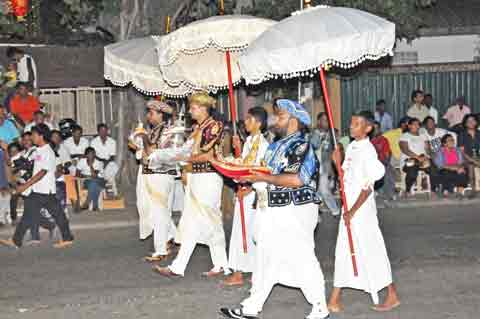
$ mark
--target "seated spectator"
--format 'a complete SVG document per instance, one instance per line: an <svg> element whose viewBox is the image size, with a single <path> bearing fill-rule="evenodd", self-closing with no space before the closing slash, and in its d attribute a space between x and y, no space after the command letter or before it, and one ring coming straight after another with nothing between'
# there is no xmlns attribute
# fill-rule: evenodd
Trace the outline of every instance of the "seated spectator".
<svg viewBox="0 0 480 319"><path fill-rule="evenodd" d="M33 117L35 112L40 110L40 103L37 97L30 94L28 86L24 83L20 82L17 86L17 92L11 100L10 103L10 112L18 119L22 121L24 125L25 125L33 121Z"/></svg>
<svg viewBox="0 0 480 319"><path fill-rule="evenodd" d="M88 192L86 202L80 207L84 210L89 208L90 203L92 203L92 211L98 211L99 205L99 200L102 190L105 186L105 182L103 178L103 163L96 159L96 155L95 150L91 147L87 147L85 153L85 157L80 160L77 165L76 172L76 176L80 178L85 178L84 185Z"/></svg>
<svg viewBox="0 0 480 319"><path fill-rule="evenodd" d="M386 132L383 132L383 136L388 140L391 152L392 152L392 157L393 161L391 162L396 162L396 164L398 164L400 160L401 152L399 144L400 136L408 130L408 123L409 119L408 117L404 117L399 121L397 129L393 129ZM393 166L397 167L396 165Z"/></svg>
<svg viewBox="0 0 480 319"><path fill-rule="evenodd" d="M412 93L411 98L412 104L408 110L407 112L407 116L411 118L417 118L421 123L428 116L430 115L430 111L428 107L423 104L424 99L424 95L423 91L419 90L417 90Z"/></svg>
<svg viewBox="0 0 480 319"><path fill-rule="evenodd" d="M475 186L476 185L475 180L475 167L480 167L479 151L480 149L480 133L478 130L478 123L475 116L471 114L467 114L464 119L462 126L463 128L460 132L458 136L458 145L460 148L465 159L469 176L470 183L474 192L476 191Z"/></svg>
<svg viewBox="0 0 480 319"><path fill-rule="evenodd" d="M0 140L3 144L2 148L6 151L6 146L11 143L15 140L19 138L19 133L15 125L11 121L7 119L5 114L2 112L0 112Z"/></svg>
<svg viewBox="0 0 480 319"><path fill-rule="evenodd" d="M57 161L56 184L56 196L60 203L63 210L66 210L67 201L66 186L65 181L64 174L69 174L69 168L71 164L71 160L70 156L63 143L61 132L57 130L51 130L51 145L56 154Z"/></svg>
<svg viewBox="0 0 480 319"><path fill-rule="evenodd" d="M454 191L454 188L457 188L457 194L463 194L464 187L467 187L468 181L468 177L462 152L459 148L455 146L455 140L451 134L447 134L442 137L441 141L442 145L440 150L436 154L434 161L436 166L438 169L438 184L443 186L443 195L447 196Z"/></svg>
<svg viewBox="0 0 480 319"><path fill-rule="evenodd" d="M441 128L437 128L434 120L431 116L427 116L423 122L424 127L420 129L420 134L424 136L427 140L428 144L428 151L432 158L434 158L434 154L438 152L442 146L441 139L449 132L446 130Z"/></svg>
<svg viewBox="0 0 480 319"><path fill-rule="evenodd" d="M419 133L420 125L420 121L415 118L409 120L408 125L408 132L405 133L400 137L399 144L401 151L400 165L402 169L406 174L406 195L411 194L412 187L416 181L420 169L430 175L430 160L427 154L428 145L427 140L424 136Z"/></svg>
<svg viewBox="0 0 480 319"><path fill-rule="evenodd" d="M48 126L50 130L53 130L54 128L52 124L46 121L44 112L39 110L35 112L33 117L33 121L26 125L24 129L24 132L31 132L32 127L33 127L39 124L44 124Z"/></svg>
<svg viewBox="0 0 480 319"><path fill-rule="evenodd" d="M86 149L89 147L89 141L83 136L82 138L83 130L81 126L76 125L72 129L72 136L66 139L63 143L72 159L72 163L75 165L78 159L84 157Z"/></svg>
<svg viewBox="0 0 480 319"><path fill-rule="evenodd" d="M462 129L462 125L463 120L466 115L471 114L471 110L469 106L466 105L464 97L461 96L456 99L456 104L448 108L446 113L444 114L443 119L447 120L449 129L457 133L458 134Z"/></svg>
<svg viewBox="0 0 480 319"><path fill-rule="evenodd" d="M385 167L385 173L384 178L380 181L376 183L376 188L380 190L388 201L395 198L395 175L394 170L391 164L391 159L392 153L388 141L382 134L381 125L378 121L374 121L374 129L372 133L373 137L371 138L371 142L375 148L378 154L378 158L382 163Z"/></svg>
<svg viewBox="0 0 480 319"><path fill-rule="evenodd" d="M376 121L380 123L380 127L382 132L385 132L389 130L393 129L393 121L392 117L389 113L385 111L386 102L382 98L382 100L377 101L376 105L375 120Z"/></svg>
<svg viewBox="0 0 480 319"><path fill-rule="evenodd" d="M98 136L91 141L90 146L95 149L96 155L98 160L104 164L104 178L109 182L114 182L115 177L119 169L118 165L115 163L116 149L116 141L108 135L109 131L106 124L99 124L97 127Z"/></svg>
<svg viewBox="0 0 480 319"><path fill-rule="evenodd" d="M430 94L425 94L424 99L424 104L429 110L429 116L432 117L436 125L437 123L438 125L438 111L433 105L433 96Z"/></svg>

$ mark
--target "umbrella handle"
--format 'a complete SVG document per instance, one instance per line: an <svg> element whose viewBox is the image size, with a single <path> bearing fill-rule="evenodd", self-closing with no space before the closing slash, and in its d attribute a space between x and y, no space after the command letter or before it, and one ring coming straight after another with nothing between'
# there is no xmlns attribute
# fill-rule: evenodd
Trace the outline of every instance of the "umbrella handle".
<svg viewBox="0 0 480 319"><path fill-rule="evenodd" d="M236 121L237 117L236 110L236 105L233 93L234 93L232 76L231 59L230 52L227 50L225 54L226 60L227 71L228 81L229 99L230 111L232 121L233 131L233 135L237 135ZM234 149L235 157L239 157L241 153L241 150L237 147Z"/></svg>
<svg viewBox="0 0 480 319"><path fill-rule="evenodd" d="M337 148L338 143L336 138L332 112L325 76L324 68L322 66L319 71L320 75L320 80L323 93L325 101L325 107L327 114L328 119L331 130L332 137L335 148ZM344 173L340 162L336 162L336 166L339 177L340 187L340 191L342 203L344 214L348 214L348 208L347 201L344 189ZM348 239L349 246L353 269L354 275L356 278L358 275L358 270L356 260L354 247L352 235L350 224L346 224Z"/></svg>

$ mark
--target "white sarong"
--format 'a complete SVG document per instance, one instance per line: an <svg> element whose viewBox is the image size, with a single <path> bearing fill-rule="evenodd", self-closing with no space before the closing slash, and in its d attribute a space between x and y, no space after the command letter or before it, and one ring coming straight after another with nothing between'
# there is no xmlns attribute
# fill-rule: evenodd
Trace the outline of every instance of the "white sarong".
<svg viewBox="0 0 480 319"><path fill-rule="evenodd" d="M247 253L244 252L243 247L243 243L242 228L240 212L240 206L238 197L236 201L229 248L229 268L234 271L249 272L253 272L255 264L255 253L256 247L254 237L256 210L252 207L255 199L255 190L246 195L243 199L247 245Z"/></svg>
<svg viewBox="0 0 480 319"><path fill-rule="evenodd" d="M167 255L167 241L175 237L175 226L171 217L171 213L172 193L174 189L174 176L165 174L142 174L140 166L137 181L137 206L139 217L139 225L140 239L145 239L153 233L154 238L154 255Z"/></svg>
<svg viewBox="0 0 480 319"><path fill-rule="evenodd" d="M363 205L359 208L351 222L351 228L358 271L358 277L354 276L352 263L348 241L348 237L343 217L340 221L335 253L334 287L341 288L345 287L362 290L370 294L375 305L379 303L378 292L392 283L391 268L384 241L378 222L376 205L373 190L371 194ZM370 141L366 139L361 141L354 141L348 146L343 165L346 197L348 206L352 207L363 189L372 188L374 182L382 177L385 171L382 163L378 161L376 152Z"/></svg>
<svg viewBox="0 0 480 319"><path fill-rule="evenodd" d="M242 302L244 313L255 315L260 312L274 285L280 284L301 289L308 302L319 306L325 316L329 315L325 298L324 277L319 263L315 254L314 231L318 221L318 205L312 203L296 206L292 204L282 207L269 207L257 210L255 238L257 243L255 269L252 279L252 286L249 297Z"/></svg>
<svg viewBox="0 0 480 319"><path fill-rule="evenodd" d="M223 226L222 213L220 209L223 184L223 179L216 173L203 173L195 174L187 173L187 185L185 188L185 198L184 209L178 227L176 241L181 243L180 249L177 256L169 268L176 274L183 275L190 258L197 244L204 244L209 247L213 265L216 270L227 268L227 264L225 237Z"/></svg>

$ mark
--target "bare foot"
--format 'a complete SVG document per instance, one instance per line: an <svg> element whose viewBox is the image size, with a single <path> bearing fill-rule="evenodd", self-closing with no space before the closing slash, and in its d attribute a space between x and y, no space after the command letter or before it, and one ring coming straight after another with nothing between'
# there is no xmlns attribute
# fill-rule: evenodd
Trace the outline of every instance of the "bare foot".
<svg viewBox="0 0 480 319"><path fill-rule="evenodd" d="M153 262L159 262L164 260L169 256L165 255L151 255L153 256L148 256L144 257L144 261L152 263Z"/></svg>
<svg viewBox="0 0 480 319"><path fill-rule="evenodd" d="M1 245L12 248L18 248L18 246L14 243L12 239L1 239L0 241L0 245Z"/></svg>
<svg viewBox="0 0 480 319"><path fill-rule="evenodd" d="M66 248L72 245L73 245L73 241L64 241L62 240L53 245L54 248L61 249Z"/></svg>
<svg viewBox="0 0 480 319"><path fill-rule="evenodd" d="M204 272L201 274L203 278L204 277L211 278L219 276L224 274L224 272L223 268L220 268L218 271L213 269L207 272Z"/></svg>
<svg viewBox="0 0 480 319"><path fill-rule="evenodd" d="M243 274L240 272L235 272L228 276L227 276L223 282L223 285L226 286L242 286L244 285Z"/></svg>
<svg viewBox="0 0 480 319"><path fill-rule="evenodd" d="M335 287L334 287L330 296L330 298L327 306L330 312L333 313L338 313L342 311L343 311L343 306L341 302L341 288Z"/></svg>
<svg viewBox="0 0 480 319"><path fill-rule="evenodd" d="M327 307L328 307L329 312L334 313L339 313L343 311L343 305L340 303L335 304L329 303Z"/></svg>
<svg viewBox="0 0 480 319"><path fill-rule="evenodd" d="M387 296L383 304L372 307L373 311L383 312L387 312L392 310L396 308L401 304L394 284L392 282L392 284L388 286L388 289Z"/></svg>

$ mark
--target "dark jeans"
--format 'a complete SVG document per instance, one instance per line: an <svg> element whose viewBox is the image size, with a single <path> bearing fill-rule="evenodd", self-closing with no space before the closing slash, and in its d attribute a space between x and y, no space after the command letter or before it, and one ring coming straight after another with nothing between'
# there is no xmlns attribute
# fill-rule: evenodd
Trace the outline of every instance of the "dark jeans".
<svg viewBox="0 0 480 319"><path fill-rule="evenodd" d="M11 196L10 205L10 214L12 221L16 221L17 217L17 209L19 197L19 195L13 195Z"/></svg>
<svg viewBox="0 0 480 319"><path fill-rule="evenodd" d="M102 191L105 186L105 180L98 178L91 178L93 179L89 179L85 180L84 184L88 191L87 196L86 203L84 203L85 206L89 205L91 201L92 202L93 210L98 209L98 204L100 195Z"/></svg>
<svg viewBox="0 0 480 319"><path fill-rule="evenodd" d="M438 178L438 182L443 186L443 190L446 190L450 192L453 192L454 188L457 187L466 187L468 183L468 174L460 174L456 172L449 170L443 169L439 171Z"/></svg>
<svg viewBox="0 0 480 319"><path fill-rule="evenodd" d="M428 175L430 176L430 181L432 190L436 189L436 183L435 179L432 175L431 167L425 169L420 167L418 163L416 165L410 166L404 165L403 170L406 174L405 182L406 184L406 192L410 192L412 187L416 182L416 180L418 176L419 171L423 171Z"/></svg>
<svg viewBox="0 0 480 319"><path fill-rule="evenodd" d="M19 247L22 245L23 239L26 232L30 227L33 240L40 240L39 236L40 212L42 208L46 209L54 219L61 232L63 240L68 241L73 240L68 221L63 210L62 209L58 200L56 199L55 194L49 194L31 193L29 196L25 197L24 212L20 221L17 225L13 238L14 243Z"/></svg>
<svg viewBox="0 0 480 319"><path fill-rule="evenodd" d="M61 206L64 211L67 205L66 190L66 186L65 182L61 181L57 181L56 184L56 194L55 194L57 199L60 203Z"/></svg>

